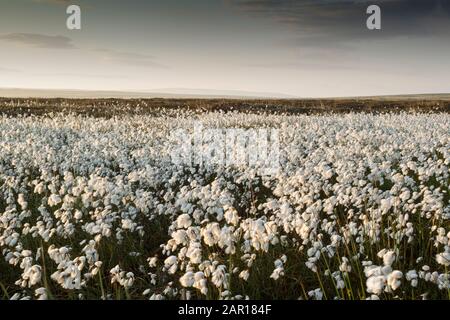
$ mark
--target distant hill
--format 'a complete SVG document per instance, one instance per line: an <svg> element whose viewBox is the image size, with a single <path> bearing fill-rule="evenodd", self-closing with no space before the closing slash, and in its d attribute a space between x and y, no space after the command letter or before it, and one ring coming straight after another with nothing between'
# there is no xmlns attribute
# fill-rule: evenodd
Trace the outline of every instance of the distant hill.
<svg viewBox="0 0 450 320"><path fill-rule="evenodd" d="M270 99L309 100L333 100L338 101L349 100L356 101L361 100L396 101L406 101L433 100L450 101L450 93L428 94L413 94L395 95L373 96L347 97L334 97L312 98L298 97L279 93L263 92L253 92L234 90L189 89L181 88L171 88L143 91L103 91L75 90L41 89L0 88L0 97L11 98L57 98L80 99L93 99L97 98L102 99L108 98L125 99L151 99L155 98L170 99Z"/></svg>
<svg viewBox="0 0 450 320"><path fill-rule="evenodd" d="M161 98L170 99L174 98L207 99L214 99L219 98L228 99L252 99L263 98L292 99L296 97L277 93L270 93L252 92L233 90L220 90L198 89L183 89L179 88L173 89L169 89L151 90L144 92L118 91L99 91L77 90L62 90L40 89L0 88L0 97L15 98L74 98L78 99L87 98L115 98L122 99L145 98Z"/></svg>
<svg viewBox="0 0 450 320"><path fill-rule="evenodd" d="M439 94L418 94L396 95L376 96L358 97L354 99L363 99L384 100L390 100L388 101L399 100L403 101L406 100L437 100L450 101L450 94L448 93L443 93ZM349 99L347 98L342 98L345 99Z"/></svg>

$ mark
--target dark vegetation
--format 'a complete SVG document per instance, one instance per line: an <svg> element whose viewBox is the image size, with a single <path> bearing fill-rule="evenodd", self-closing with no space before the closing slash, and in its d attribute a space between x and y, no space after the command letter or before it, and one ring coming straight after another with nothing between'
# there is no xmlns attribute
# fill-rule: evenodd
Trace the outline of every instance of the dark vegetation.
<svg viewBox="0 0 450 320"><path fill-rule="evenodd" d="M365 112L371 113L388 112L450 112L450 100L437 98L417 99L388 97L384 98L336 99L285 100L269 100L207 99L162 99L158 98L148 99L77 99L55 98L50 99L40 98L0 98L0 114L14 116L42 115L60 112L80 114L97 117L110 117L126 114L156 114L173 110L185 109L195 112L214 111L230 112L235 111L257 113L261 112L270 113L305 114L332 113Z"/></svg>

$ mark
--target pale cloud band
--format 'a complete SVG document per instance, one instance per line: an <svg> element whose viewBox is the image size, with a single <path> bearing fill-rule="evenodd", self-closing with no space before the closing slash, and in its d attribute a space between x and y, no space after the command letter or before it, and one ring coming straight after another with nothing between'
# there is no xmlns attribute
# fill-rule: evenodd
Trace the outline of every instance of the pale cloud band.
<svg viewBox="0 0 450 320"><path fill-rule="evenodd" d="M71 39L67 37L63 36L53 36L40 34L28 33L12 33L4 35L0 35L0 40L7 41L20 44L22 45L35 47L39 48L56 49L74 49L76 48L73 44Z"/></svg>

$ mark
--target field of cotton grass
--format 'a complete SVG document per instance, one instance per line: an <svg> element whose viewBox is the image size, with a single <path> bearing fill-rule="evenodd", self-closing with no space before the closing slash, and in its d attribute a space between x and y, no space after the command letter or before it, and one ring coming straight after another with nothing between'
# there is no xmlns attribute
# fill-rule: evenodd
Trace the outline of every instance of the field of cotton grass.
<svg viewBox="0 0 450 320"><path fill-rule="evenodd" d="M150 115L125 114L106 118L64 113L22 116L6 115L0 117L0 299L305 299L450 299L450 207L449 203L450 113L395 113L375 114L361 113L310 115L173 111ZM276 174L264 175L245 165L223 167L173 164L171 133L179 129L191 130L196 122L210 128L263 128L278 129L281 167Z"/></svg>

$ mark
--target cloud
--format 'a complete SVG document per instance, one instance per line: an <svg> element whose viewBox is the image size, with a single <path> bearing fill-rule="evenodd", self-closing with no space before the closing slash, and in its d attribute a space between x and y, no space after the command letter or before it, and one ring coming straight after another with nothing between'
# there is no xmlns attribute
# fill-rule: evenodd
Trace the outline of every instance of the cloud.
<svg viewBox="0 0 450 320"><path fill-rule="evenodd" d="M74 1L72 0L32 0L33 2L42 3L58 4L62 5L67 4L67 5L72 3Z"/></svg>
<svg viewBox="0 0 450 320"><path fill-rule="evenodd" d="M353 59L351 46L333 46L332 50L324 45L322 46L297 48L295 58L288 58L280 59L277 61L258 60L255 58L243 66L262 69L309 70L347 70L354 69L355 65Z"/></svg>
<svg viewBox="0 0 450 320"><path fill-rule="evenodd" d="M85 73L67 73L63 72L61 73L35 73L34 75L38 76L59 77L64 77L85 78L91 78L110 79L132 79L132 77L122 74L107 74Z"/></svg>
<svg viewBox="0 0 450 320"><path fill-rule="evenodd" d="M20 72L20 70L11 68L1 67L0 68L0 72L9 73L15 73Z"/></svg>
<svg viewBox="0 0 450 320"><path fill-rule="evenodd" d="M133 66L154 68L165 69L169 67L158 63L154 61L155 57L148 55L138 53L115 51L115 50L100 48L102 49L94 49L93 52L99 55L100 59L104 61L114 63Z"/></svg>
<svg viewBox="0 0 450 320"><path fill-rule="evenodd" d="M72 44L72 39L64 36L52 36L40 34L26 33L11 33L4 35L0 35L0 40L16 43L24 45L38 48L57 49L73 49L77 48Z"/></svg>
<svg viewBox="0 0 450 320"><path fill-rule="evenodd" d="M91 8L91 10L94 6L92 1L89 2L81 0L31 0L31 2L36 3L61 6L78 5L85 9L87 8Z"/></svg>
<svg viewBox="0 0 450 320"><path fill-rule="evenodd" d="M338 64L318 62L310 61L306 60L304 61L292 61L288 62L268 63L255 63L247 64L246 66L251 68L268 69L277 69L298 70L315 70L313 71L320 70L351 70L355 68L348 65L342 64Z"/></svg>
<svg viewBox="0 0 450 320"><path fill-rule="evenodd" d="M134 66L148 68L152 68L167 69L168 67L159 63L155 62L155 57L148 55L139 53L125 52L102 48L89 49L84 48L85 52L89 52L94 54L100 60L114 64ZM22 33L10 33L12 34L0 35L0 41L5 41L15 43L31 47L49 49L79 49L72 43L72 39L64 36L52 36L40 34Z"/></svg>

